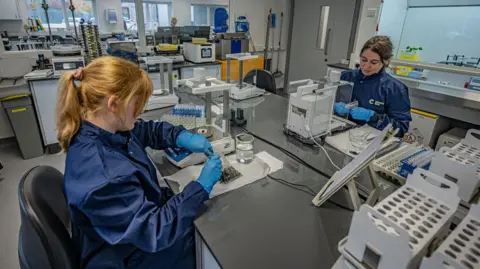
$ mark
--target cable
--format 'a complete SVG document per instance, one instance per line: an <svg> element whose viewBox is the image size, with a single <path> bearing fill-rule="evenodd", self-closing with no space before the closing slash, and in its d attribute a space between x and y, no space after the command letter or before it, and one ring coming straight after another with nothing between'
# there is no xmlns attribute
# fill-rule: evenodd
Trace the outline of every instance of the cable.
<svg viewBox="0 0 480 269"><path fill-rule="evenodd" d="M317 146L321 148L327 157L330 162L337 170L341 170L341 168L335 164L327 152L325 148L316 141L313 136L309 131L307 128L307 133L310 135L311 139Z"/></svg>
<svg viewBox="0 0 480 269"><path fill-rule="evenodd" d="M307 122L305 118L304 118L305 128L311 139L315 144L321 148L327 157L330 162L337 170L341 170L341 168L336 165L331 158L324 147L317 142L314 138L310 131L310 129Z"/></svg>
<svg viewBox="0 0 480 269"><path fill-rule="evenodd" d="M268 177L274 180L279 182L280 183L285 185L289 185L289 187L295 186L298 187L306 188L307 190L300 189L296 188L294 189L305 192L313 196L317 195L316 194L315 191L313 191L310 187L306 186L306 185L289 182L285 180L271 176L269 173L267 176Z"/></svg>
<svg viewBox="0 0 480 269"><path fill-rule="evenodd" d="M312 189L306 185L289 182L285 180L278 178L276 178L268 174L267 177L284 185L297 190L308 194L314 197L316 196L316 192ZM329 199L326 202L330 203L342 209L351 212L355 212L352 209L337 203ZM308 190L300 189L302 188L306 188Z"/></svg>

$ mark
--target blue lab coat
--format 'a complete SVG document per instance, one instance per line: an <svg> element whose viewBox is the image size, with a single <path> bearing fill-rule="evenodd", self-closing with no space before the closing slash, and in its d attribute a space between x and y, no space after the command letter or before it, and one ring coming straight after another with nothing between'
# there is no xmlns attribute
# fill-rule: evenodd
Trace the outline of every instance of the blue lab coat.
<svg viewBox="0 0 480 269"><path fill-rule="evenodd" d="M174 196L170 189L158 186L156 170L146 153L145 148L162 149L174 145L178 135L185 129L162 122L145 121L139 120L132 131L113 134L85 121L73 139L67 154L64 182L65 191L73 224L73 239L81 256L81 268L95 269L120 268L150 268L154 269L175 268L194 268L194 231L193 222L201 205L209 196L197 181L189 183L182 193Z"/></svg>
<svg viewBox="0 0 480 269"><path fill-rule="evenodd" d="M352 101L358 100L359 106L368 109L373 110L376 114L369 120L368 124L373 127L381 130L391 122L394 129L399 128L399 132L398 136L402 137L408 130L409 124L412 120L410 112L411 107L409 98L408 89L405 85L388 74L383 70L376 74L369 76L364 76L360 69L343 71L341 75L341 80L353 82L354 86L352 96ZM356 123L363 125L367 122L359 121L355 120Z"/></svg>

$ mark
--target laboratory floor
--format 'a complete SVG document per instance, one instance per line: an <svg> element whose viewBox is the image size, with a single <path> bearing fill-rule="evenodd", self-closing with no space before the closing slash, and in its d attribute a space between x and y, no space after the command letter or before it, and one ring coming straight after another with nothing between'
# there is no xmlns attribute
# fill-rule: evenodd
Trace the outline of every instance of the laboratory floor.
<svg viewBox="0 0 480 269"><path fill-rule="evenodd" d="M23 174L31 168L38 165L49 165L54 167L63 172L64 170L65 154L47 155L27 160L23 160L15 140L0 140L0 161L4 167L3 171L4 179L0 181L0 269L20 269L19 265L17 252L18 234L20 223L20 217L18 201L18 184Z"/></svg>

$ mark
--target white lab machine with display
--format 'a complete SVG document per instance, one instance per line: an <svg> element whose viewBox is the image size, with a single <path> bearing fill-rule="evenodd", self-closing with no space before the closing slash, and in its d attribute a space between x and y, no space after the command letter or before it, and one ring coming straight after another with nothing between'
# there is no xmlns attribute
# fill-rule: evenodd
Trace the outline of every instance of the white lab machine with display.
<svg viewBox="0 0 480 269"><path fill-rule="evenodd" d="M54 45L51 49L53 56L52 61L53 71L56 76L60 76L64 72L76 70L77 68L84 67L85 63L84 58L82 54L82 48L77 45Z"/></svg>
<svg viewBox="0 0 480 269"><path fill-rule="evenodd" d="M211 43L199 44L195 44L187 42L185 42L184 44L183 42L183 47L185 59L194 63L198 63L215 62L215 45Z"/></svg>

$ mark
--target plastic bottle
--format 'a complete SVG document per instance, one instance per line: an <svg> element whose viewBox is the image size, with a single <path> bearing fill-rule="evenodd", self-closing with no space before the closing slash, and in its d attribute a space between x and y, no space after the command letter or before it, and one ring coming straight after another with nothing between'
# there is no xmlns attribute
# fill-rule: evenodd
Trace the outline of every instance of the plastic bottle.
<svg viewBox="0 0 480 269"><path fill-rule="evenodd" d="M236 32L248 32L249 30L249 23L245 16L239 16L236 21L235 24L235 28Z"/></svg>

